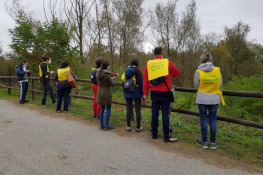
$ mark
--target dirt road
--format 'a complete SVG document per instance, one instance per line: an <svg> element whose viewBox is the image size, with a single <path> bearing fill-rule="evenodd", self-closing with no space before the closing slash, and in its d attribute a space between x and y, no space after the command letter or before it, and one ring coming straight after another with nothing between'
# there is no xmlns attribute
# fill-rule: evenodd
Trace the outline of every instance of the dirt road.
<svg viewBox="0 0 263 175"><path fill-rule="evenodd" d="M104 175L111 174L124 175L128 174L135 175L159 175L163 174L168 175L223 175L227 174L232 175L243 175L249 173L236 169L222 169L208 164L198 159L188 158L164 151L157 148L147 142L135 137L122 137L115 133L110 131L102 131L95 125L90 125L77 121L71 121L60 118L53 118L47 115L40 114L38 111L27 109L14 104L12 102L0 99L0 175L38 175L42 174L49 175L80 175L84 174L91 175Z"/></svg>

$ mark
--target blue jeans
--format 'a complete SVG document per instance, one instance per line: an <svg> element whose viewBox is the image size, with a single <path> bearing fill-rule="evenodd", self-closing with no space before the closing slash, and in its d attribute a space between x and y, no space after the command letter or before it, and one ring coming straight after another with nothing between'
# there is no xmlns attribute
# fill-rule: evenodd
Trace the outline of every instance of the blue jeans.
<svg viewBox="0 0 263 175"><path fill-rule="evenodd" d="M198 104L200 118L201 132L202 136L202 140L203 142L207 142L207 118L209 118L210 130L210 142L212 143L216 143L216 139L217 125L217 114L218 104L216 105L208 105ZM209 111L209 115L207 115L207 110Z"/></svg>
<svg viewBox="0 0 263 175"><path fill-rule="evenodd" d="M69 87L67 88L65 88L57 90L57 111L60 111L61 109L62 102L62 98L64 98L64 111L67 111L68 109L69 99L69 95L71 91L71 88Z"/></svg>
<svg viewBox="0 0 263 175"><path fill-rule="evenodd" d="M100 116L99 115L100 119L100 125L103 126L108 127L109 126L109 122L111 113L111 105L101 105ZM104 117L105 106L107 106L107 110L105 118L105 126L104 124L103 117L104 119L103 115Z"/></svg>

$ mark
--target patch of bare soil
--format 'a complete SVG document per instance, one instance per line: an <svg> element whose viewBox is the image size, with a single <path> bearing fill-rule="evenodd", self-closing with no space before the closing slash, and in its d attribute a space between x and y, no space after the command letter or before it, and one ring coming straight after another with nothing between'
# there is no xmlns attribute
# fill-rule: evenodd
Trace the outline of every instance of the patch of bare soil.
<svg viewBox="0 0 263 175"><path fill-rule="evenodd" d="M135 137L140 140L151 144L157 148L161 150L176 154L182 156L195 159L199 159L207 163L215 166L219 168L227 169L231 169L235 168L243 170L247 172L254 173L263 173L263 168L259 165L254 164L247 162L241 158L231 156L226 153L224 153L208 149L204 149L197 145L196 146L190 145L188 143L181 141L174 143L167 143L163 142L163 139L160 135L156 140L152 140L150 131L145 131L138 133L134 130L130 132L125 131L125 126L120 126L111 131L101 131L104 132L112 132L122 137ZM11 100L18 106L38 111L41 115L47 115L53 118L62 118L71 121L78 121L90 125L97 125L99 131L99 121L94 120L84 120L82 116L77 115L70 113L56 113L52 110L44 107L39 107L31 104L19 105L17 101ZM162 129L160 126L160 133Z"/></svg>

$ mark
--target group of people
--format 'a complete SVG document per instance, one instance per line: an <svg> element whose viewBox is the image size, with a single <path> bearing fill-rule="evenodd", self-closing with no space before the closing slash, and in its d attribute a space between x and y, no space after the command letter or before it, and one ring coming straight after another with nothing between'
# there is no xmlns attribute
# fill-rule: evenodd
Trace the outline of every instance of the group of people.
<svg viewBox="0 0 263 175"><path fill-rule="evenodd" d="M42 58L43 62L39 65L39 71L40 81L43 86L43 92L42 96L41 105L44 106L46 105L46 101L47 93L49 93L51 100L53 105L57 105L56 112L59 113L61 112L62 99L64 99L64 112L68 112L69 99L69 95L71 91L72 88L70 86L68 82L68 75L71 74L75 79L75 76L69 67L69 63L65 61L63 62L62 63L61 68L56 71L52 70L50 70L48 64L51 64L51 58L49 57L44 57ZM19 104L23 104L30 101L25 99L26 97L28 86L28 82L30 75L31 71L27 69L28 61L23 59L22 63L18 64L16 68L17 79L20 84L21 90L20 88L20 93ZM50 83L50 75L51 75L55 74L54 79L56 80L57 100L56 100L54 96L52 87Z"/></svg>
<svg viewBox="0 0 263 175"><path fill-rule="evenodd" d="M172 78L180 75L180 72L174 63L163 57L164 53L161 47L154 48L154 59L148 61L143 73L139 66L139 60L135 58L131 60L130 66L126 69L122 76L124 96L126 101L126 114L127 124L126 131L131 132L131 119L133 115L133 100L135 104L136 122L136 132L144 131L141 125L141 102L148 99L149 89L152 106L152 112L151 129L152 139L157 139L158 135L159 115L160 108L162 112L162 119L164 142L175 142L179 139L172 137L173 130L170 121L171 105L174 100L174 95L172 91ZM194 76L194 85L198 90L196 96L196 102L198 105L200 116L200 121L202 138L195 142L205 148L216 149L218 145L216 144L217 118L217 109L220 103L224 104L224 100L220 88L223 81L222 76L218 67L214 67L212 57L210 53L203 53L200 58L200 64ZM106 130L110 130L114 128L110 123L112 97L110 88L115 84L114 80L118 73L111 73L109 70L110 66L108 61L102 58L96 58L96 67L92 70L91 75L92 89L94 93L93 110L94 118L100 119L100 129ZM51 64L51 58L45 57L39 66L41 81L43 83L44 91L42 98L42 105L45 105L46 101L47 92L49 92L53 104L56 104L50 82L50 74L55 74L56 85L58 97L57 100L57 112L61 112L61 102L64 97L64 111L68 111L68 99L71 88L66 80L69 73L73 74L67 62L63 62L61 68L56 71L49 71L48 64ZM27 62L25 59L16 69L18 80L21 86L20 99L21 104L26 103L25 96L28 85L28 79L31 72L26 69ZM210 126L210 144L208 144L207 133L207 122L208 118ZM106 109L105 122L103 117Z"/></svg>

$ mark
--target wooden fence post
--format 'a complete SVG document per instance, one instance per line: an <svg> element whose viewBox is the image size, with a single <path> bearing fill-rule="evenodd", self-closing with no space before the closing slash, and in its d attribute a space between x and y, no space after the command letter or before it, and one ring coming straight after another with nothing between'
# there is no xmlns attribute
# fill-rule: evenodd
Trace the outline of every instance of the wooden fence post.
<svg viewBox="0 0 263 175"><path fill-rule="evenodd" d="M9 76L8 81L8 86L11 87L11 78ZM11 88L8 88L8 95L11 95Z"/></svg>
<svg viewBox="0 0 263 175"><path fill-rule="evenodd" d="M32 100L35 100L35 93L36 92L32 91ZM32 89L33 91L35 86L34 85L34 79L32 79Z"/></svg>

